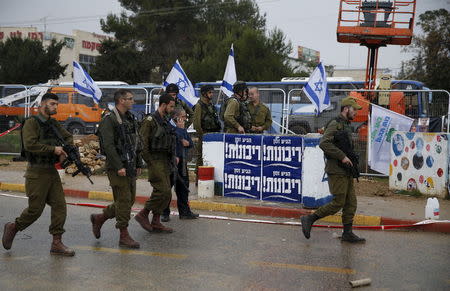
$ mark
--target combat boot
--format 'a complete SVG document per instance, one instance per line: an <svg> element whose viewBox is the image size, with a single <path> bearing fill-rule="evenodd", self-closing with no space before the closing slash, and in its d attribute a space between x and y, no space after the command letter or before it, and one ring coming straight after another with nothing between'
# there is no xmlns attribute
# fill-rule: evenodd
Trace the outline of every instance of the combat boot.
<svg viewBox="0 0 450 291"><path fill-rule="evenodd" d="M344 224L344 229L341 240L342 241L353 243L365 243L366 240L363 238L358 237L357 235L352 232L352 225L351 223L349 224Z"/></svg>
<svg viewBox="0 0 450 291"><path fill-rule="evenodd" d="M305 238L309 239L312 226L315 221L319 219L319 217L314 213L306 216L302 216L301 219L302 231L305 237Z"/></svg>
<svg viewBox="0 0 450 291"><path fill-rule="evenodd" d="M144 208L139 213L135 215L135 219L141 226L143 228L147 231L151 232L153 229L151 225L148 216L150 211Z"/></svg>
<svg viewBox="0 0 450 291"><path fill-rule="evenodd" d="M173 231L173 229L168 227L165 227L160 221L160 215L158 214L153 214L152 222L151 223L151 227L152 227L154 232L159 232L172 233Z"/></svg>
<svg viewBox="0 0 450 291"><path fill-rule="evenodd" d="M4 227L4 231L3 235L2 240L3 247L7 250L9 250L11 247L15 236L18 231L16 227L16 224L12 222L7 222Z"/></svg>
<svg viewBox="0 0 450 291"><path fill-rule="evenodd" d="M119 246L122 247L127 248L136 249L140 248L140 244L132 239L128 232L127 228L125 226L124 228L120 228L120 235Z"/></svg>
<svg viewBox="0 0 450 291"><path fill-rule="evenodd" d="M91 214L90 219L92 223L92 230L95 237L95 238L99 239L101 236L101 228L104 223L108 218L103 214Z"/></svg>
<svg viewBox="0 0 450 291"><path fill-rule="evenodd" d="M60 234L55 234L54 236L53 234L53 239L50 252L53 255L69 256L73 256L75 255L75 251L69 248L62 243L62 235Z"/></svg>

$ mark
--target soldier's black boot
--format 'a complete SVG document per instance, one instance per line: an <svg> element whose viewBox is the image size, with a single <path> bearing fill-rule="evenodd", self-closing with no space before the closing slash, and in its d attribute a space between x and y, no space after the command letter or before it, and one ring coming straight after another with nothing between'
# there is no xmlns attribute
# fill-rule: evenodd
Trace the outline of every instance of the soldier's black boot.
<svg viewBox="0 0 450 291"><path fill-rule="evenodd" d="M153 229L153 231L158 232L172 233L173 231L173 229L165 226L160 222L160 215L158 214L153 214L152 223L151 221L151 226Z"/></svg>
<svg viewBox="0 0 450 291"><path fill-rule="evenodd" d="M62 243L62 235L60 234L55 234L54 236L53 234L53 239L50 252L53 255L69 256L73 256L75 255L75 251L69 248Z"/></svg>
<svg viewBox="0 0 450 291"><path fill-rule="evenodd" d="M314 213L306 216L302 216L301 219L302 231L305 237L305 238L309 239L312 226L315 221L319 219L319 217Z"/></svg>
<svg viewBox="0 0 450 291"><path fill-rule="evenodd" d="M103 214L91 214L90 219L92 223L92 230L94 235L98 240L101 236L101 228L104 223L108 218Z"/></svg>
<svg viewBox="0 0 450 291"><path fill-rule="evenodd" d="M11 247L15 236L18 231L16 227L15 223L11 222L7 222L4 227L4 231L3 235L2 240L3 247L7 250L9 250Z"/></svg>
<svg viewBox="0 0 450 291"><path fill-rule="evenodd" d="M139 213L135 215L135 219L141 226L143 228L147 231L151 232L153 229L151 225L148 217L149 215L149 210L146 210L144 207Z"/></svg>
<svg viewBox="0 0 450 291"><path fill-rule="evenodd" d="M132 239L128 232L127 228L125 226L124 228L120 228L120 235L119 246L122 247L136 249L140 248L140 244Z"/></svg>
<svg viewBox="0 0 450 291"><path fill-rule="evenodd" d="M344 229L341 240L342 241L353 243L365 243L366 240L363 238L358 237L357 235L352 232L352 223L348 224L344 224Z"/></svg>

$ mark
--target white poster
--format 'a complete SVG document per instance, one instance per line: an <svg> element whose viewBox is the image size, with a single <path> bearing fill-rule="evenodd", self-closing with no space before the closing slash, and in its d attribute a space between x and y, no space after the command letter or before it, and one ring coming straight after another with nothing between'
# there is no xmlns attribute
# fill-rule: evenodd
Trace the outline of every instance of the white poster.
<svg viewBox="0 0 450 291"><path fill-rule="evenodd" d="M403 115L379 106L372 104L372 109L370 129L370 165L371 169L389 176L390 152L391 143L397 143L401 141L395 139L393 133L396 131L409 131L414 120L413 119Z"/></svg>

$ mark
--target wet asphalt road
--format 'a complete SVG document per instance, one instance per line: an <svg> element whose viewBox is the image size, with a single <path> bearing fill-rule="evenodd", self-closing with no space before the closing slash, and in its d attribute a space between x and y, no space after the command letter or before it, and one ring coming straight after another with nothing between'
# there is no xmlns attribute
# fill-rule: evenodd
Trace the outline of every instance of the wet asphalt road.
<svg viewBox="0 0 450 291"><path fill-rule="evenodd" d="M17 235L11 250L0 249L0 290L346 290L351 289L348 280L371 278L372 284L358 290L450 290L450 235L418 232L382 231L357 231L369 241L364 245L352 245L343 243L337 238L338 230L313 228L311 240L304 239L298 226L284 226L201 219L193 221L180 220L175 216L168 225L175 229L174 234L151 234L143 231L133 219L129 228L131 236L142 244L139 250L121 250L118 246L118 234L113 221L108 221L102 229L102 236L98 241L92 236L89 215L100 210L86 207L68 206L68 217L63 241L77 251L76 256L71 258L50 256L49 251L51 238L48 232L50 213L48 206L42 217L27 229ZM13 219L26 207L26 199L0 197L0 225L2 233L4 223Z"/></svg>

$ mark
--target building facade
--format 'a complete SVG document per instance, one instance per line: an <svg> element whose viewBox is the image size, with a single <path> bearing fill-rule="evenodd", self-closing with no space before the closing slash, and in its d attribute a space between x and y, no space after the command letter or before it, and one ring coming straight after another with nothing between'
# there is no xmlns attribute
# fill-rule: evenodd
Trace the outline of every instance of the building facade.
<svg viewBox="0 0 450 291"><path fill-rule="evenodd" d="M66 44L62 49L60 55L60 61L61 65L68 65L65 72L65 75L60 77L56 82L73 81L73 61L79 62L85 70L90 71L92 66L95 62L96 57L100 54L99 50L101 46L101 41L109 37L108 36L79 30L73 30L73 34L69 35L52 32L43 32L34 27L0 27L0 41L4 41L11 37L29 38L42 41L44 46L48 46L53 38L58 41L62 41Z"/></svg>

